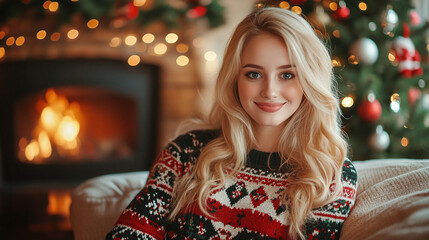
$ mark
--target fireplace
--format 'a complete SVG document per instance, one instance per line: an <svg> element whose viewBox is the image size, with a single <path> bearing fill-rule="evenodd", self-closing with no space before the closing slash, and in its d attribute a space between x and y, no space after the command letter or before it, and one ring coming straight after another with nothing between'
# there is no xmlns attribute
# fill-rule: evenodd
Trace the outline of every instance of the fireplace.
<svg viewBox="0 0 429 240"><path fill-rule="evenodd" d="M2 157L1 166L3 183L9 183L43 180L81 180L102 174L150 169L156 148L156 125L158 90L158 67L149 64L132 67L121 61L96 59L73 59L71 60L36 60L16 62L8 62L0 64L0 75L2 111L1 124L2 130L1 143Z"/></svg>
<svg viewBox="0 0 429 240"><path fill-rule="evenodd" d="M0 104L1 108L0 127L1 140L0 145L0 235L5 238L20 239L73 239L68 213L71 190L84 180L98 175L131 171L148 170L153 162L157 149L157 125L159 85L159 67L149 64L143 64L133 67L122 61L102 59L65 59L61 60L31 60L0 63Z"/></svg>

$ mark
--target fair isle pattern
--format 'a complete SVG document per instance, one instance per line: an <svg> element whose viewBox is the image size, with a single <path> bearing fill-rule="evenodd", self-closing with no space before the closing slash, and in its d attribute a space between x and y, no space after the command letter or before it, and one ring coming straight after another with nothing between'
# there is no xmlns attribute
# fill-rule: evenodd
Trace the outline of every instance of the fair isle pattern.
<svg viewBox="0 0 429 240"><path fill-rule="evenodd" d="M190 212L183 212L173 221L167 221L171 199L172 190L176 179L189 171L199 156L202 148L217 136L219 131L193 131L179 137L171 143L167 147L159 156L151 172L146 185L123 212L115 226L105 239L251 239L287 239L288 219L287 207L280 202L280 196L287 186L287 169L284 174L271 169L272 166L279 166L280 157L274 153L271 157L274 164L267 165L268 154L252 150L249 154L247 165L232 179L226 179L224 187L211 194L208 201L209 211L213 217L205 216L197 205L193 205ZM346 159L343 166L343 188L341 193L335 201L312 211L315 217L306 223L305 228L308 239L338 239L342 225L354 204L356 195L357 179L356 171L350 161Z"/></svg>

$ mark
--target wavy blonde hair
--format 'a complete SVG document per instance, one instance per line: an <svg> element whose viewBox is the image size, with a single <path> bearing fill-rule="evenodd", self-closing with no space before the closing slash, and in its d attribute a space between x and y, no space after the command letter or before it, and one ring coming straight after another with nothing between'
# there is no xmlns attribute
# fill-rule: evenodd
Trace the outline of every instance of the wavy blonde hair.
<svg viewBox="0 0 429 240"><path fill-rule="evenodd" d="M208 197L212 191L223 187L225 178L234 176L245 164L247 153L254 147L256 142L252 129L252 120L241 106L237 89L237 80L241 63L241 54L247 42L251 37L263 33L268 33L281 37L284 41L288 51L291 64L296 66L297 75L304 93L302 103L296 112L289 118L278 143L279 153L293 170L288 176L288 185L282 197L282 203L288 206L289 214L287 221L290 227L289 236L293 238L304 238L304 223L312 217L311 210L322 206L335 200L341 188L341 171L343 162L346 157L348 147L340 127L339 108L336 88L335 88L330 55L323 43L317 36L312 28L304 18L290 11L277 8L263 8L247 16L236 28L226 49L222 66L217 79L215 90L215 102L205 123L212 128L222 130L222 134L207 145L203 150L193 169L179 179L174 189L170 219L174 219L182 210L186 211L196 202L203 212L210 216L207 206ZM329 190L333 182L335 187L334 193Z"/></svg>

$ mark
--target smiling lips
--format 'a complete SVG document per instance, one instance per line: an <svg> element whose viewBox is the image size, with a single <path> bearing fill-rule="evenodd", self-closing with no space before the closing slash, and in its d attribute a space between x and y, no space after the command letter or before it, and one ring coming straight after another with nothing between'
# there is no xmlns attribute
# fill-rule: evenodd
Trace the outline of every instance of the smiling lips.
<svg viewBox="0 0 429 240"><path fill-rule="evenodd" d="M286 102L282 103L267 103L255 102L256 105L262 110L266 112L271 112L269 113L275 112L281 109Z"/></svg>

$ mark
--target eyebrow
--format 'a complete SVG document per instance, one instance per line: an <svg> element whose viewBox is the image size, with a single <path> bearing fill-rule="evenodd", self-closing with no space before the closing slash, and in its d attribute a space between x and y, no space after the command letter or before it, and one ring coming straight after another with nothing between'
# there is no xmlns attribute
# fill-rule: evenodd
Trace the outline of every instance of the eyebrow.
<svg viewBox="0 0 429 240"><path fill-rule="evenodd" d="M243 68L247 68L247 67L259 69L263 69L264 68L258 65L252 64L247 64L242 67ZM287 65L283 65L278 67L277 69L286 69L291 68L296 66L293 66L289 64Z"/></svg>

